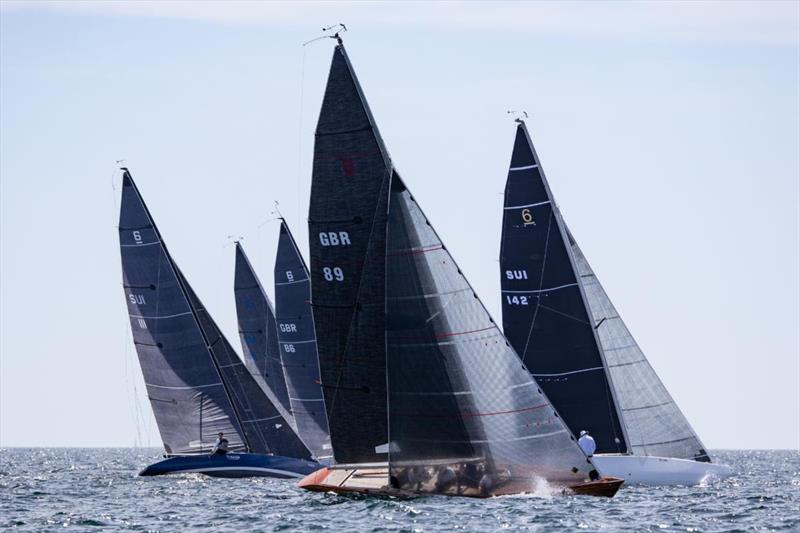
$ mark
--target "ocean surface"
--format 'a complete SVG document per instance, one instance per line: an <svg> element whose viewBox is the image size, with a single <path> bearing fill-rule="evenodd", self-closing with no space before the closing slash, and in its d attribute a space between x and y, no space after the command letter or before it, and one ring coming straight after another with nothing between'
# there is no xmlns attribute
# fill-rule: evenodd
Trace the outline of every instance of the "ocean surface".
<svg viewBox="0 0 800 533"><path fill-rule="evenodd" d="M695 532L743 531L800 531L800 451L715 451L714 458L735 468L734 477L697 487L623 487L614 499L544 494L501 497L485 500L431 496L397 500L309 493L296 488L293 482L259 478L235 480L214 479L194 474L139 479L136 471L159 458L158 449L13 449L0 449L0 527L29 531L220 531L224 530L303 531L484 531L505 530L556 531L672 531Z"/></svg>

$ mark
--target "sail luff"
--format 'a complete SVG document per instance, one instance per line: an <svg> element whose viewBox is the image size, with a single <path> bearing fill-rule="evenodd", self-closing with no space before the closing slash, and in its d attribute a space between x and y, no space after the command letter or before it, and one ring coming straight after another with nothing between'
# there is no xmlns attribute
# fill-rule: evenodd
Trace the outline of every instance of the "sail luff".
<svg viewBox="0 0 800 533"><path fill-rule="evenodd" d="M560 235L566 249L570 264L577 280L582 302L589 318L593 316L576 262L568 237L568 233L558 205L551 190L546 176L524 120L520 120L520 124L536 163L539 167L539 171L543 185L551 202L552 208L555 215ZM617 419L624 438L624 444L623 453L629 453L631 449L631 444L628 437L628 433L624 418L621 412L619 402L610 371L604 349L597 332L596 325L593 321L591 330L597 346L612 397Z"/></svg>
<svg viewBox="0 0 800 533"><path fill-rule="evenodd" d="M224 380L194 307L188 296L182 277L150 212L128 169L123 167L123 196L126 185L130 187L155 237L156 241L177 284L183 300L191 314L193 323L205 346L205 350L212 364L216 376L223 389L228 405L227 413L234 418L229 420L233 425L233 429L239 436L244 447L249 450L250 446L226 384ZM138 230L132 230L136 242L132 246L142 245ZM199 416L202 424L203 406L203 396L200 392L200 409ZM121 211L120 218L125 217L125 203L123 202L120 207ZM123 254L123 272L126 280L128 275ZM146 327L146 322L144 318L138 319L140 327ZM173 450L165 444L168 454L172 454ZM148 386L148 395L151 400L151 405L155 400L150 395ZM231 447L235 449L235 443L231 442ZM120 234L125 230L120 226ZM202 443L202 425L201 426L201 445ZM121 242L121 247L127 246ZM131 299L135 299L132 294Z"/></svg>

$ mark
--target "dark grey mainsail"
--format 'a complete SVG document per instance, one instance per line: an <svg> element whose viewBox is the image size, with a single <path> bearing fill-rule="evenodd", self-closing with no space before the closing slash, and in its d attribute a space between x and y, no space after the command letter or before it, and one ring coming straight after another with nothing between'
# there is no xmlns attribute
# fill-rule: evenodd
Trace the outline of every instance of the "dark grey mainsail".
<svg viewBox="0 0 800 533"><path fill-rule="evenodd" d="M299 434L317 459L332 459L332 452L323 392L320 383L320 375L313 312L311 305L311 288L308 270L301 254L286 223L282 219L274 272L276 316L279 346L291 406Z"/></svg>
<svg viewBox="0 0 800 533"><path fill-rule="evenodd" d="M250 368L262 377L265 384L287 412L292 412L279 350L275 315L270 301L251 265L240 243L236 242L234 289L240 338L245 362Z"/></svg>
<svg viewBox="0 0 800 533"><path fill-rule="evenodd" d="M224 432L233 451L247 451L247 441L229 395L180 279L178 272L152 219L127 169L124 169L119 228L123 281L133 337L151 404L166 452L175 455L209 453L219 432Z"/></svg>
<svg viewBox="0 0 800 533"><path fill-rule="evenodd" d="M493 322L392 165L342 45L335 49L317 132L310 213L311 277L322 376L335 456L338 462L389 461L393 486L413 490L460 494L467 490L491 494L529 490L536 475L563 485L585 479L592 465L581 452L567 428Z"/></svg>
<svg viewBox="0 0 800 533"><path fill-rule="evenodd" d="M573 268L573 260L565 240L565 229L524 124L521 120L518 125L506 186L500 261L504 333L574 433L584 430L590 431L596 441L598 453L625 453L627 447L610 385L607 378L603 358L583 295L583 290Z"/></svg>
<svg viewBox="0 0 800 533"><path fill-rule="evenodd" d="M380 138L362 101L357 82L350 72L343 48L337 48L334 54L316 131L309 217L310 256L313 304L322 384L335 459L340 463L360 463L386 460L386 454L376 453L376 448L387 443L388 425L386 402L384 263L386 222L390 168Z"/></svg>
<svg viewBox="0 0 800 533"><path fill-rule="evenodd" d="M128 171L124 170L119 230L124 283L134 339L151 402L165 448L170 455L208 453L219 431L225 432L233 451L250 451L254 453L269 453L307 459L310 454L256 383L220 331L172 259Z"/></svg>
<svg viewBox="0 0 800 533"><path fill-rule="evenodd" d="M651 367L614 308L563 220L553 197L524 123L519 121L506 188L501 253L500 257L504 331L573 431L589 430L598 442L598 453L629 453L709 461L703 445ZM626 440L620 435L619 421Z"/></svg>

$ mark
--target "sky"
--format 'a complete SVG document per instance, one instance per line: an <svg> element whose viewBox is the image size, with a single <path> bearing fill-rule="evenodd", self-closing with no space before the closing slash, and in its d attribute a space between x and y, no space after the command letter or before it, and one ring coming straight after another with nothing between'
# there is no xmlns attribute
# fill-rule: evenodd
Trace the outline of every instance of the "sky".
<svg viewBox="0 0 800 533"><path fill-rule="evenodd" d="M647 357L708 448L800 448L800 2L335 3L219 2L39 2L0 1L0 446L160 446L130 334L123 294L116 227L120 179L118 159L129 167L177 263L231 341L238 346L233 286L234 249L229 236L244 237L243 244L270 294L278 228L274 213L276 201L306 254L308 200L314 130L334 42L327 38L302 46L331 24L346 23L345 44L389 151L405 181L496 320L501 319L498 262L503 191L515 129L507 110L527 110L529 129L564 218Z"/></svg>

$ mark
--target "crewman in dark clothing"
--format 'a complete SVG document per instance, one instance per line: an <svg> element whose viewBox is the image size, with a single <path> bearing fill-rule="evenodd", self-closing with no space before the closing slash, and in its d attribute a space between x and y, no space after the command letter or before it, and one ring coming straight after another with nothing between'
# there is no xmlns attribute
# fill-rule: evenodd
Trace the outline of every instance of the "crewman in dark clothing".
<svg viewBox="0 0 800 533"><path fill-rule="evenodd" d="M212 455L224 455L228 453L229 441L224 437L224 433L220 432L216 441L214 447L212 451Z"/></svg>

